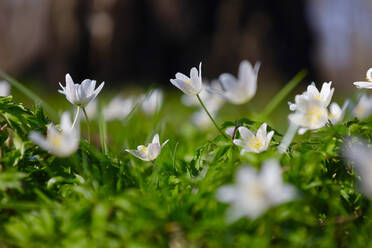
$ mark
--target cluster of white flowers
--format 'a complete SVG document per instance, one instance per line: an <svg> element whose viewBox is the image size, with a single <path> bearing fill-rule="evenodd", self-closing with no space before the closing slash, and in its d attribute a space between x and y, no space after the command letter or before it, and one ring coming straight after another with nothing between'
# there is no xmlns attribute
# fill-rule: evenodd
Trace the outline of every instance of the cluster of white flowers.
<svg viewBox="0 0 372 248"><path fill-rule="evenodd" d="M210 119L219 131L225 136L215 122L212 116L216 114L225 101L235 104L242 104L247 102L255 95L257 87L257 77L260 64L256 63L254 67L247 61L241 61L237 78L228 73L221 74L217 80L213 80L210 84L202 81L201 66L191 68L189 77L179 72L175 74L175 78L169 81L186 94L182 98L182 102L188 106L195 106L200 103L205 112L199 111L193 114L193 122L200 127L207 126ZM233 221L242 217L257 218L270 207L292 200L297 195L294 187L283 182L281 166L277 160L268 160L263 163L260 173L248 166L243 166L236 172L236 184L219 187L216 197L219 201L231 204L228 214L228 219ZM87 79L80 84L75 84L70 75L66 73L66 87L61 85L59 92L65 95L68 101L77 107L76 115L73 123L68 112L63 113L59 128L51 124L48 126L46 138L38 132L31 132L29 138L42 148L57 156L66 157L75 152L79 148L80 136L79 114L81 109L87 118L92 118L97 114L98 104L95 99L104 86L104 81L96 90L96 81ZM288 116L290 126L278 149L279 153L285 152L297 131L302 134L309 130L314 130L322 128L329 122L336 124L342 121L350 101L346 101L341 108L335 101L331 103L334 92L331 82L323 83L320 92L312 82L304 93L295 96L295 103L289 102L289 109L293 112ZM115 120L124 120L139 104L145 114L152 115L160 111L163 101L163 91L156 89L147 94L139 96L137 100L132 97L125 98L118 96L112 99L103 109L103 116L106 121ZM267 124L263 123L255 133L244 126L231 127L226 129L226 133L232 138L232 142L236 145L242 147L241 154L248 152L259 153L266 151L269 147L274 131L267 132ZM356 170L362 177L361 186L362 190L367 196L372 197L372 181L368 179L372 176L371 149L367 148L368 144L359 144L348 142L345 151L345 157L355 162ZM127 152L144 161L154 161L160 154L163 147L170 140L160 143L159 135L155 134L151 142L147 145L140 145L134 150L126 149ZM366 95L362 95L352 114L361 120L372 114L372 99ZM372 68L367 71L367 81L353 83L358 88L372 89ZM10 85L3 80L0 84L0 96L7 96L10 92ZM240 137L236 138L237 133Z"/></svg>

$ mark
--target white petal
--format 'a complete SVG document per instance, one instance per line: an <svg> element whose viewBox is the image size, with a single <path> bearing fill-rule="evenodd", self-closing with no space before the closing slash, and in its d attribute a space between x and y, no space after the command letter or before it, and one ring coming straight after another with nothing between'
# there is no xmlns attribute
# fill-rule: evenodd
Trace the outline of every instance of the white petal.
<svg viewBox="0 0 372 248"><path fill-rule="evenodd" d="M35 143L35 144L39 146L43 149L45 150L49 150L51 146L44 136L43 136L38 132L34 131L29 134L29 139Z"/></svg>
<svg viewBox="0 0 372 248"><path fill-rule="evenodd" d="M366 76L367 80L372 81L372 68L369 68L366 74Z"/></svg>
<svg viewBox="0 0 372 248"><path fill-rule="evenodd" d="M176 79L177 79L187 82L185 81L190 81L190 78L183 74L184 73L179 73L179 72L175 74Z"/></svg>
<svg viewBox="0 0 372 248"><path fill-rule="evenodd" d="M126 151L130 153L136 157L140 159L145 161L149 161L148 157L147 156L144 152L137 150L130 150L126 149Z"/></svg>
<svg viewBox="0 0 372 248"><path fill-rule="evenodd" d="M161 146L157 143L153 143L148 146L148 159L151 160L155 160L159 155L161 150Z"/></svg>
<svg viewBox="0 0 372 248"><path fill-rule="evenodd" d="M177 79L170 79L170 82L175 86L185 93L185 94L192 95L196 95L198 92L195 91L191 84L187 84L187 83L181 80Z"/></svg>
<svg viewBox="0 0 372 248"><path fill-rule="evenodd" d="M159 135L157 134L155 134L153 138L152 143L155 143L160 145L159 139Z"/></svg>
<svg viewBox="0 0 372 248"><path fill-rule="evenodd" d="M227 91L235 87L237 83L237 79L231 74L228 73L224 73L219 76L219 80L223 89Z"/></svg>
<svg viewBox="0 0 372 248"><path fill-rule="evenodd" d="M372 82L358 81L360 82L356 82L352 83L358 88L361 88L372 89Z"/></svg>
<svg viewBox="0 0 372 248"><path fill-rule="evenodd" d="M232 202L239 199L237 199L236 191L234 186L222 186L217 190L216 197L218 201L223 202Z"/></svg>
<svg viewBox="0 0 372 248"><path fill-rule="evenodd" d="M244 146L244 142L242 140L238 139L234 139L233 142L235 145L240 146Z"/></svg>
<svg viewBox="0 0 372 248"><path fill-rule="evenodd" d="M226 129L225 132L225 133L231 137L232 137L234 133L235 127L230 127Z"/></svg>
<svg viewBox="0 0 372 248"><path fill-rule="evenodd" d="M163 148L169 141L169 139L168 139L162 143L161 148Z"/></svg>
<svg viewBox="0 0 372 248"><path fill-rule="evenodd" d="M267 124L265 123L263 123L259 128L256 134L257 137L258 135L258 137L266 139L267 131Z"/></svg>
<svg viewBox="0 0 372 248"><path fill-rule="evenodd" d="M238 128L240 134L243 139L251 139L255 137L255 135L247 128L242 126Z"/></svg>
<svg viewBox="0 0 372 248"><path fill-rule="evenodd" d="M102 82L99 86L94 92L94 96L92 100L91 98L92 101L95 97L96 99L96 97L100 92L104 86L105 82Z"/></svg>

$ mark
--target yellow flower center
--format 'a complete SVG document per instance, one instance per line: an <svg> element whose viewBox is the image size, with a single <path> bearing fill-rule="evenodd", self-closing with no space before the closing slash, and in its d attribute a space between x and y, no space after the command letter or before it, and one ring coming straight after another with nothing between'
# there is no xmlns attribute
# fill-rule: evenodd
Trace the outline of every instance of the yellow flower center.
<svg viewBox="0 0 372 248"><path fill-rule="evenodd" d="M146 145L148 146L142 146L140 149L141 151L147 153L148 149L150 144Z"/></svg>
<svg viewBox="0 0 372 248"><path fill-rule="evenodd" d="M323 112L321 108L317 106L316 106L312 108L307 112L306 116L308 120L311 124L313 124L317 123L322 116L323 114Z"/></svg>
<svg viewBox="0 0 372 248"><path fill-rule="evenodd" d="M258 150L264 146L264 143L256 136L253 138L249 139L249 143L248 146L253 150Z"/></svg>
<svg viewBox="0 0 372 248"><path fill-rule="evenodd" d="M50 138L50 143L55 147L60 148L62 144L62 135L55 135Z"/></svg>
<svg viewBox="0 0 372 248"><path fill-rule="evenodd" d="M320 99L320 95L316 95L315 97L316 99Z"/></svg>
<svg viewBox="0 0 372 248"><path fill-rule="evenodd" d="M191 85L191 81L189 80L185 82L187 83L185 84L187 84Z"/></svg>
<svg viewBox="0 0 372 248"><path fill-rule="evenodd" d="M372 82L372 77L366 77L366 80L370 82Z"/></svg>

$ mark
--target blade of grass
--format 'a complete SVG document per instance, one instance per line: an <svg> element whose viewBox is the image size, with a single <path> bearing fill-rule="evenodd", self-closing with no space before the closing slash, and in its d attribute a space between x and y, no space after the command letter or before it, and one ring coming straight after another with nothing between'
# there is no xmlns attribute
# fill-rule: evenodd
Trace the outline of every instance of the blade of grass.
<svg viewBox="0 0 372 248"><path fill-rule="evenodd" d="M277 93L267 105L263 111L261 115L259 115L258 120L261 122L265 120L278 106L299 83L304 79L307 74L307 70L302 70L294 76L281 90Z"/></svg>
<svg viewBox="0 0 372 248"><path fill-rule="evenodd" d="M58 115L56 111L49 105L36 94L26 87L21 83L7 74L6 72L0 71L0 77L4 78L7 81L14 87L24 94L26 96L37 103L41 103L40 104L45 111L50 115L51 115L52 119L56 120L58 119Z"/></svg>
<svg viewBox="0 0 372 248"><path fill-rule="evenodd" d="M99 131L101 146L101 148L105 155L106 153L107 155L107 126L103 113L102 105L101 107L100 105L99 110Z"/></svg>

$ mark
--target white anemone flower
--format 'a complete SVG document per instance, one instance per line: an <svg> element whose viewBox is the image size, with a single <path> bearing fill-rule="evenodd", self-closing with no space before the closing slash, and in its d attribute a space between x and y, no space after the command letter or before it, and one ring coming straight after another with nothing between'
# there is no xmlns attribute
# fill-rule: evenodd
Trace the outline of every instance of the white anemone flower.
<svg viewBox="0 0 372 248"><path fill-rule="evenodd" d="M0 81L0 96L5 97L10 95L10 88L11 88L9 83L6 81Z"/></svg>
<svg viewBox="0 0 372 248"><path fill-rule="evenodd" d="M149 143L147 146L141 145L137 147L137 150L131 150L127 149L125 150L138 158L145 161L152 161L156 159L159 155L161 151L164 146L169 140L167 140L161 144L160 143L158 134L154 134L156 135L153 138L152 143Z"/></svg>
<svg viewBox="0 0 372 248"><path fill-rule="evenodd" d="M306 91L301 94L302 95L297 95L296 98L301 96L305 96L309 98L314 98L320 101L326 108L329 105L332 99L334 91L334 88L331 88L331 86L332 82L327 83L323 83L320 93L316 87L314 82L308 86ZM290 110L295 111L297 107L296 103L294 103L288 102Z"/></svg>
<svg viewBox="0 0 372 248"><path fill-rule="evenodd" d="M331 103L329 111L329 113L328 117L332 124L336 124L342 121L344 117L346 109L349 103L348 101L345 101L342 107L342 108L336 103L335 102Z"/></svg>
<svg viewBox="0 0 372 248"><path fill-rule="evenodd" d="M235 144L242 147L243 148L241 152L242 155L246 152L260 153L261 152L266 151L269 145L271 140L274 133L274 131L269 131L271 132L267 133L267 124L263 123L259 128L256 133L257 134L252 133L248 128L242 126L238 128L239 134L240 132L241 139L235 139L233 140L234 144Z"/></svg>
<svg viewBox="0 0 372 248"><path fill-rule="evenodd" d="M345 146L344 155L346 158L355 162L354 164L357 174L361 177L360 184L361 191L370 198L372 198L372 179L371 181L372 175L372 149L368 148L368 146L364 141L362 144L358 143L353 143L349 140Z"/></svg>
<svg viewBox="0 0 372 248"><path fill-rule="evenodd" d="M370 116L372 112L372 98L367 96L368 95L363 94L360 99L358 103L355 108L354 108L352 113L353 113L354 116L361 120L366 118Z"/></svg>
<svg viewBox="0 0 372 248"><path fill-rule="evenodd" d="M61 157L66 157L70 155L75 152L78 148L80 139L80 132L77 124L73 129L71 121L69 112L64 112L62 116L60 125L61 131L58 131L55 126L49 124L47 131L47 136L45 137L38 132L35 131L30 133L29 137L34 143L38 145L43 149L54 155Z"/></svg>
<svg viewBox="0 0 372 248"><path fill-rule="evenodd" d="M152 91L147 95L146 96L142 96L142 108L145 113L149 115L154 114L154 113L159 111L162 105L163 101L163 93L160 89L156 89Z"/></svg>
<svg viewBox="0 0 372 248"><path fill-rule="evenodd" d="M75 84L69 74L66 74L65 81L66 79L66 85L65 87L60 83L62 90L59 90L59 93L64 94L69 102L79 107L85 108L89 103L89 102L93 101L100 92L104 86L104 82L101 83L97 89L95 89L96 84L95 80L86 79L80 84Z"/></svg>
<svg viewBox="0 0 372 248"><path fill-rule="evenodd" d="M358 88L372 89L372 68L369 68L366 74L366 81L362 81L354 82L353 84Z"/></svg>
<svg viewBox="0 0 372 248"><path fill-rule="evenodd" d="M257 79L260 63L256 63L254 67L252 67L251 63L246 60L244 60L240 63L238 75L238 79L233 75L228 73L224 73L219 76L219 81L221 85L222 90L210 87L209 90L210 91L221 97L234 104L243 104L249 101L256 94L257 86Z"/></svg>
<svg viewBox="0 0 372 248"><path fill-rule="evenodd" d="M301 134L305 133L308 130L313 130L321 128L325 126L328 120L328 111L323 101L317 98L311 97L306 96L308 95L297 95L295 99L296 101L296 111L288 116L289 120L296 125L300 127L298 132Z"/></svg>
<svg viewBox="0 0 372 248"><path fill-rule="evenodd" d="M235 185L226 185L219 188L215 197L220 201L226 203L230 203L230 207L227 213L227 217L228 221L235 221L242 217L247 217L253 219L257 218L269 208L292 200L296 195L296 191L294 187L283 182L282 175L282 170L277 160L268 160L263 163L261 171L259 172L252 168L247 166L241 167L236 173Z"/></svg>
<svg viewBox="0 0 372 248"><path fill-rule="evenodd" d="M104 107L103 112L104 117L106 121L118 120L122 120L128 116L135 106L135 101L131 98L125 99L119 96L116 96L116 97L112 99L108 105Z"/></svg>
<svg viewBox="0 0 372 248"><path fill-rule="evenodd" d="M200 62L199 67L199 72L196 67L191 68L190 73L190 77L187 76L179 72L175 75L176 79L170 79L170 82L175 86L185 93L185 94L195 96L201 92L202 88L202 87L201 64Z"/></svg>

